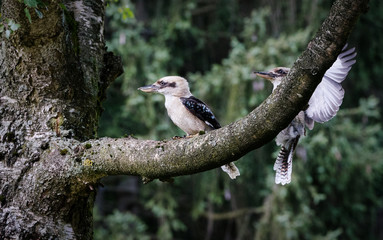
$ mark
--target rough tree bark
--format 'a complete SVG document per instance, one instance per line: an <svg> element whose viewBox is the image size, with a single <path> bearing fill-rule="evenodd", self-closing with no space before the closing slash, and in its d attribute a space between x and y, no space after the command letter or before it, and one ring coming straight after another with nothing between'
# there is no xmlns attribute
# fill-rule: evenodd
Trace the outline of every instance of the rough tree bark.
<svg viewBox="0 0 383 240"><path fill-rule="evenodd" d="M276 136L306 104L326 70L339 54L359 16L367 10L368 0L339 0L334 3L329 15L315 37L295 63L285 82L257 108L244 118L223 128L195 138L164 141L139 140L131 138L114 139L110 138L94 139L101 110L100 104L105 96L105 89L121 72L121 60L106 51L103 36L104 0L64 0L61 5L55 0L45 1L48 7L42 10L44 16L41 20L33 14L31 25L24 14L25 5L18 1L2 0L1 5L2 19L12 19L22 26L8 39L2 36L0 57L0 239L92 239L92 210L96 186L101 177L118 174L139 175L147 179L166 178L205 171L238 159L246 153L263 145Z"/></svg>

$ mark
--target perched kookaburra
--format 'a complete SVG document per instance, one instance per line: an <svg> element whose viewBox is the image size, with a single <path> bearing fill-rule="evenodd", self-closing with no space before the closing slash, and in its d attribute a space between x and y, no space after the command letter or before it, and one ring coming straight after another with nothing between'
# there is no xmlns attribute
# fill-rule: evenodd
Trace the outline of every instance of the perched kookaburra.
<svg viewBox="0 0 383 240"><path fill-rule="evenodd" d="M336 115L343 100L344 94L344 90L341 85L342 82L346 77L352 66L356 61L354 59L356 55L355 48L346 50L346 45L343 50L339 55L334 63L326 72L321 82L317 87L308 103L309 105L305 111L301 111L287 127L279 133L276 139L276 143L282 147L274 165L274 170L276 171L275 182L277 184L287 184L291 182L292 164L292 159L294 151L298 143L300 136L305 135L305 124L311 131L314 126L314 121L321 123L326 122L333 118ZM288 73L290 69L283 67L277 67L268 72L256 72L256 75L271 81L273 84L273 92Z"/></svg>
<svg viewBox="0 0 383 240"><path fill-rule="evenodd" d="M194 135L204 131L204 132L220 128L220 125L210 108L203 102L192 95L189 89L188 81L182 77L176 76L168 76L157 80L154 84L138 88L144 92L155 92L163 94L165 97L165 105L168 115L173 122L188 135ZM232 162L221 167L223 171L224 171L233 179L240 175L238 168Z"/></svg>

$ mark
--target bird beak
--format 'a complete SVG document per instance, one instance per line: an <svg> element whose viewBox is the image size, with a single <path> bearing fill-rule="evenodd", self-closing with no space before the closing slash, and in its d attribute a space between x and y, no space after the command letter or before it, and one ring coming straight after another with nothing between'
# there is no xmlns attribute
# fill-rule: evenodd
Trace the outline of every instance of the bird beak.
<svg viewBox="0 0 383 240"><path fill-rule="evenodd" d="M149 92L147 93L152 92L157 92L159 90L159 86L153 85L147 85L149 86L144 86L137 89L140 90L144 92Z"/></svg>
<svg viewBox="0 0 383 240"><path fill-rule="evenodd" d="M277 76L271 72L254 72L256 75L261 77L265 79L271 80L275 78Z"/></svg>

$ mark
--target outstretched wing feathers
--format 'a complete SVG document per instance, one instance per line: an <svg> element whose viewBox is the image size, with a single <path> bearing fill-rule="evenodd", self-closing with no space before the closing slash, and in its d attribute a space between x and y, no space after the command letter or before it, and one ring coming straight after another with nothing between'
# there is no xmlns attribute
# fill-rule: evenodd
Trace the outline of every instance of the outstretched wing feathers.
<svg viewBox="0 0 383 240"><path fill-rule="evenodd" d="M313 119L314 121L322 123L328 121L336 115L343 100L344 94L344 90L341 85L356 60L354 59L356 55L355 48L345 50L346 45L343 50L339 55L337 59L331 67L325 73L321 83L317 87L315 91L309 101L309 106L306 112L307 117Z"/></svg>
<svg viewBox="0 0 383 240"><path fill-rule="evenodd" d="M220 124L219 123L216 119L213 113L210 109L205 103L198 99L193 96L191 96L187 98L182 97L180 98L182 103L193 115L197 117L211 127L215 129L221 128Z"/></svg>

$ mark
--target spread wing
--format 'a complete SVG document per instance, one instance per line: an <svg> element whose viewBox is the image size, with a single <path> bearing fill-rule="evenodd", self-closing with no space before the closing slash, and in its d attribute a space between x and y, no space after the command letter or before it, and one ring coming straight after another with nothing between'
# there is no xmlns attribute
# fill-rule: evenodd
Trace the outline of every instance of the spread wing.
<svg viewBox="0 0 383 240"><path fill-rule="evenodd" d="M183 105L194 115L211 127L215 129L221 128L221 127L219 123L216 119L213 113L210 109L205 103L198 99L193 96L186 98L182 97L180 98Z"/></svg>
<svg viewBox="0 0 383 240"><path fill-rule="evenodd" d="M308 118L321 123L328 121L336 115L343 100L344 94L344 90L341 85L342 81L344 81L348 74L352 66L357 60L354 59L356 55L355 48L353 48L346 50L347 44L343 49L336 60L330 68L326 72L321 82L317 87L315 91L309 101L309 107L305 112ZM313 122L312 125L313 128Z"/></svg>

